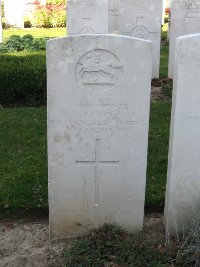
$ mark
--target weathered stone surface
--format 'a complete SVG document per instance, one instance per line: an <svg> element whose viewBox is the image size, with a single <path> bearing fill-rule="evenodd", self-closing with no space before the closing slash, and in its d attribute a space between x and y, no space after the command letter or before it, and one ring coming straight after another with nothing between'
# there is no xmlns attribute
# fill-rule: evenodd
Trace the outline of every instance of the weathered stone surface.
<svg viewBox="0 0 200 267"><path fill-rule="evenodd" d="M200 0L171 0L170 3L171 14L170 15L170 24L169 41L170 39L169 48L169 59L168 74L169 78L173 78L174 67L175 53L176 38L180 36L196 33L200 33Z"/></svg>
<svg viewBox="0 0 200 267"><path fill-rule="evenodd" d="M120 0L119 17L119 31L121 34L143 39L151 41L153 44L153 69L152 78L159 78L160 53L161 30L162 18L162 0L151 0L153 1L147 0Z"/></svg>
<svg viewBox="0 0 200 267"><path fill-rule="evenodd" d="M171 127L169 153L168 174L165 210L165 217L166 231L170 233L174 233L181 228L187 225L199 213L200 193L199 195L200 187L200 89L200 77L199 73L200 67L200 34L196 34L183 37L179 37L177 40L176 54L175 71Z"/></svg>
<svg viewBox="0 0 200 267"><path fill-rule="evenodd" d="M108 0L68 0L67 3L67 29L68 35L81 34L109 33L108 32Z"/></svg>
<svg viewBox="0 0 200 267"><path fill-rule="evenodd" d="M108 5L109 13L108 11L109 18L108 16L109 20L108 21L109 25L108 27L109 33L118 34L119 32L119 14L120 0L108 0Z"/></svg>
<svg viewBox="0 0 200 267"><path fill-rule="evenodd" d="M50 227L51 236L61 238L67 235L76 235L84 233L107 222L120 224L128 230L133 231L142 229L143 223L146 174L149 111L151 83L152 46L150 42L133 38L114 35L82 35L57 39L49 41L47 47L48 89L48 149L49 183Z"/></svg>

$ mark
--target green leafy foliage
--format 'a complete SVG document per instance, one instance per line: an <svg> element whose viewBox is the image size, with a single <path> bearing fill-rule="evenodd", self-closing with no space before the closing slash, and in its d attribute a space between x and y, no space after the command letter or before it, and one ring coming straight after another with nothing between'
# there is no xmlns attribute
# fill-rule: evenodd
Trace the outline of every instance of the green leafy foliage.
<svg viewBox="0 0 200 267"><path fill-rule="evenodd" d="M32 15L31 24L35 27L43 27L47 28L54 27L65 27L66 25L66 4L60 3L50 3L46 5L42 5L37 3L34 11ZM54 1L57 2L59 1Z"/></svg>
<svg viewBox="0 0 200 267"><path fill-rule="evenodd" d="M160 267L164 266L167 261L167 255L158 251L151 241L151 247L141 234L131 235L126 232L118 226L116 225L105 224L97 230L94 231L89 235L80 240L76 240L70 249L66 250L64 260L64 266L67 267L97 267L112 266L121 267L130 266L134 267L149 266Z"/></svg>
<svg viewBox="0 0 200 267"><path fill-rule="evenodd" d="M13 35L9 38L5 40L1 45L0 43L0 52L17 52L25 50L30 51L34 51L45 50L46 48L46 41L50 38L45 37L41 38L34 38L32 35L28 34L27 35L21 36L17 35Z"/></svg>
<svg viewBox="0 0 200 267"><path fill-rule="evenodd" d="M107 266L112 267L170 267L168 266L185 267L200 266L200 217L198 214L195 218L191 219L191 224L187 227L176 233L176 237L170 239L166 238L168 235L158 229L152 230L150 227L139 233L131 234L126 232L117 225L106 224L96 230L92 231L89 235L74 241L71 245L65 252L63 265L66 267L103 267Z"/></svg>
<svg viewBox="0 0 200 267"><path fill-rule="evenodd" d="M47 6L49 4L66 4L66 0L47 0L46 2Z"/></svg>

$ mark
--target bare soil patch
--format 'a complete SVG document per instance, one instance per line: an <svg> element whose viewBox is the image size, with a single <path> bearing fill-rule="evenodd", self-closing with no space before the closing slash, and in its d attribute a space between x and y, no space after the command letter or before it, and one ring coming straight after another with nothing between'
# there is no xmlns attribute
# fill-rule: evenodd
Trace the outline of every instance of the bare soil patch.
<svg viewBox="0 0 200 267"><path fill-rule="evenodd" d="M32 266L43 267L50 266L54 267L61 266L63 251L69 242L69 240L54 241L50 245L49 241L49 237L48 220L25 221L25 220L12 221L0 222L0 266L3 267L34 267Z"/></svg>
<svg viewBox="0 0 200 267"><path fill-rule="evenodd" d="M151 91L151 101L167 101L171 99L166 95L164 93L162 89L162 87L154 86L152 86Z"/></svg>
<svg viewBox="0 0 200 267"><path fill-rule="evenodd" d="M41 267L53 267L62 266L62 261L64 250L67 247L72 243L73 239L62 240L56 241L49 243L49 228L48 219L28 220L25 219L21 220L10 220L12 219L0 222L0 267L35 267L33 266ZM162 214L156 213L145 216L144 230L144 234L147 240L154 243L155 241L165 237L163 223L162 224L163 218Z"/></svg>

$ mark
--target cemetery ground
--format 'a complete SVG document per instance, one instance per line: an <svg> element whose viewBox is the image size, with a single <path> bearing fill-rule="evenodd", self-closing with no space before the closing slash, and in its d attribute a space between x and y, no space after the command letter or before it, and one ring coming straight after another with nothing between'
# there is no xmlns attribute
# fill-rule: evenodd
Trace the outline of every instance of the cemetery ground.
<svg viewBox="0 0 200 267"><path fill-rule="evenodd" d="M166 247L166 239L162 223L162 215L164 204L164 198L166 182L168 146L171 105L171 94L172 82L166 78L167 74L168 47L166 40L166 34L163 33L163 38L161 50L161 57L160 80L153 80L153 91L151 105L148 157L146 196L145 208L146 214L144 232L134 235L129 235L117 226L104 225L102 229L92 232L89 236L74 240L54 242L49 246L48 239L47 155L46 119L45 94L45 51L4 53L0 54L1 76L6 75L7 79L1 80L0 100L4 96L0 108L0 152L1 158L0 179L0 235L0 266L59 266L63 265L71 267L76 266L121 266L189 266L194 259L187 249L189 245L189 239L183 243L174 240ZM38 37L50 37L65 36L65 31L58 29L44 30L38 29L29 31L14 31L15 34L23 35L28 33ZM28 98L17 99L17 89L22 91L22 87L35 93ZM38 93L35 88L42 88L41 102L35 97ZM10 98L7 88L12 90L13 102L9 102ZM6 37L12 36L13 32L10 30L5 32ZM14 77L13 72L14 67L17 70ZM67 247L68 251L64 252Z"/></svg>

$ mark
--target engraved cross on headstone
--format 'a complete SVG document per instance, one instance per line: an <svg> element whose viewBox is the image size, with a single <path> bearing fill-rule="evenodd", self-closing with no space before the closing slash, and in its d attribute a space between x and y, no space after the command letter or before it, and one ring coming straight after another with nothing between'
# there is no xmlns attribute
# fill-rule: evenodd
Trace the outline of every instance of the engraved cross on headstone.
<svg viewBox="0 0 200 267"><path fill-rule="evenodd" d="M132 36L135 37L143 39L147 39L152 40L156 39L156 34L157 36L158 32L150 32L148 28L146 26L145 28L144 17L137 17L136 20L136 25L133 29L132 27L134 26L130 25L129 24L129 28L132 28Z"/></svg>
<svg viewBox="0 0 200 267"><path fill-rule="evenodd" d="M94 33L94 31L91 27L92 23L92 19L90 18L82 18L82 23L83 27L80 31L79 34L87 34Z"/></svg>
<svg viewBox="0 0 200 267"><path fill-rule="evenodd" d="M99 166L108 165L118 165L119 163L119 161L110 161L106 160L106 161L101 160L100 153L100 141L101 140L97 139L95 141L95 158L96 159L92 160L76 161L76 163L82 165L82 164L85 165L85 164L94 165L95 169L95 205L98 206L99 204Z"/></svg>

